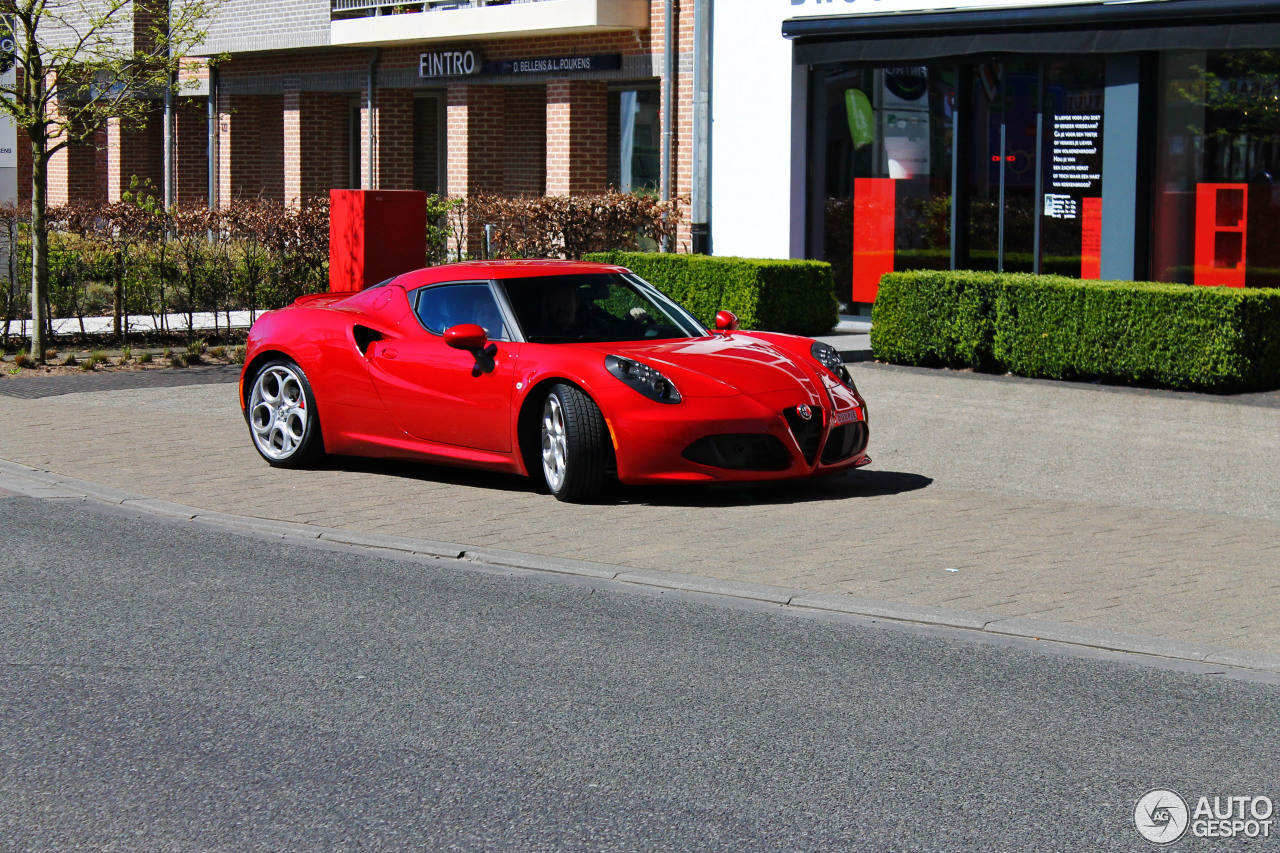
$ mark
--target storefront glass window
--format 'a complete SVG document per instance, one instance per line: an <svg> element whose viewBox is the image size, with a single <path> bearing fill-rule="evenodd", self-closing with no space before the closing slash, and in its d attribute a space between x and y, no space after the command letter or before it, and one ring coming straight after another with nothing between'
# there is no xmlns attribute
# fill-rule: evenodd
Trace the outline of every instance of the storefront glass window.
<svg viewBox="0 0 1280 853"><path fill-rule="evenodd" d="M822 256L833 265L838 296L843 303L871 302L880 276L890 269L946 268L950 267L953 119L955 107L955 70L951 67L912 66L888 68L855 68L829 71L825 76L823 191Z"/></svg>
<svg viewBox="0 0 1280 853"><path fill-rule="evenodd" d="M1105 90L1105 61L1095 56L1052 60L1010 58L968 63L881 68L855 66L815 68L815 84L822 97L815 114L814 137L822 142L813 165L814 185L822 188L820 218L810 229L814 254L832 263L840 300L853 304L873 302L880 275L891 270L946 268L1056 273L1096 279L1100 275L1103 105Z"/></svg>
<svg viewBox="0 0 1280 853"><path fill-rule="evenodd" d="M1280 53L1269 51L1181 51L1162 54L1159 83L1159 126L1153 206L1152 265L1157 280L1195 284L1257 287L1280 287Z"/></svg>
<svg viewBox="0 0 1280 853"><path fill-rule="evenodd" d="M1043 118L1042 175L1043 194L1039 208L1041 218L1040 245L1040 272L1092 279L1101 278L1102 175L1103 171L1102 141L1105 88L1105 64L1095 57L1048 62L1044 67L1045 97Z"/></svg>
<svg viewBox="0 0 1280 853"><path fill-rule="evenodd" d="M660 186L661 132L659 111L660 99L658 89L627 89L610 92L609 133L608 184L624 193L636 191L656 192Z"/></svg>

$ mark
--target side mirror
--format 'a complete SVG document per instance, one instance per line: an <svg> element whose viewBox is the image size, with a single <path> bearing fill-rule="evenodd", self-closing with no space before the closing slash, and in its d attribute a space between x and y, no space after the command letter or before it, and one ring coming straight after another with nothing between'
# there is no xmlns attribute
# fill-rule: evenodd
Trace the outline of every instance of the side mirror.
<svg viewBox="0 0 1280 853"><path fill-rule="evenodd" d="M717 331L724 332L735 331L739 329L739 321L737 316L731 312L726 310L722 310L717 313L715 319L715 326Z"/></svg>
<svg viewBox="0 0 1280 853"><path fill-rule="evenodd" d="M485 350L487 342L487 336L483 327L477 324L466 323L453 326L444 331L445 342L451 347L464 350L473 351Z"/></svg>

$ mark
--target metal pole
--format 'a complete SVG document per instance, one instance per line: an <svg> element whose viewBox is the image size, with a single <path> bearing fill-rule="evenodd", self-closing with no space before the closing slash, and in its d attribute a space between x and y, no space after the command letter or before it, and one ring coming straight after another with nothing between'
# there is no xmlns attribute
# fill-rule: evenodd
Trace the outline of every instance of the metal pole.
<svg viewBox="0 0 1280 853"><path fill-rule="evenodd" d="M674 118L674 91L676 71L674 12L674 0L665 0L664 11L664 73L662 107L663 121L662 136L661 199L664 203L671 199L672 191L672 142ZM662 247L665 252L670 249L667 238L664 238Z"/></svg>
<svg viewBox="0 0 1280 853"><path fill-rule="evenodd" d="M377 184L375 177L375 154L376 136L374 110L375 105L376 70L380 57L380 48L374 48L373 53L368 69L366 112L368 125L367 140L367 165L368 173L365 189L377 189Z"/></svg>
<svg viewBox="0 0 1280 853"><path fill-rule="evenodd" d="M174 113L173 88L176 84L176 76L170 73L164 99L163 135L163 193L165 210L169 210L174 206L175 200L174 173Z"/></svg>
<svg viewBox="0 0 1280 853"><path fill-rule="evenodd" d="M711 166L709 157L711 128L710 114L711 80L711 55L712 47L710 35L714 0L695 0L694 18L693 105L694 112L692 124L692 165L691 210L692 252L704 254L710 253L710 198Z"/></svg>
<svg viewBox="0 0 1280 853"><path fill-rule="evenodd" d="M217 85L217 68L210 65L209 72L207 107L207 164L207 206L212 210L217 206L218 170L217 144L218 140Z"/></svg>

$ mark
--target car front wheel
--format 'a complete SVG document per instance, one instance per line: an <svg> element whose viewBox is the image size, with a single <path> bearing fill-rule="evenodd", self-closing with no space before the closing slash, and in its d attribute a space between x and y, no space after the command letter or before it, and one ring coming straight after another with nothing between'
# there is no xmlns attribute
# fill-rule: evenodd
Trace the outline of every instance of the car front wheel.
<svg viewBox="0 0 1280 853"><path fill-rule="evenodd" d="M299 468L315 460L324 451L314 397L305 374L298 365L288 359L276 359L265 364L256 374L252 383L248 404L249 424L255 447L267 462L275 467Z"/></svg>
<svg viewBox="0 0 1280 853"><path fill-rule="evenodd" d="M575 386L561 383L552 387L544 402L541 426L541 450L543 474L549 489L558 500L577 503L593 498L604 488L609 442L603 416L593 400Z"/></svg>

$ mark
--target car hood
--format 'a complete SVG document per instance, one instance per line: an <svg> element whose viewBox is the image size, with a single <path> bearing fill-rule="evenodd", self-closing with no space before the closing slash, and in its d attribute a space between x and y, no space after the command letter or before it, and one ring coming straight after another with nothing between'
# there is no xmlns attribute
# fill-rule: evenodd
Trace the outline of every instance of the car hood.
<svg viewBox="0 0 1280 853"><path fill-rule="evenodd" d="M727 396L738 393L755 394L782 391L801 391L813 399L819 396L815 373L798 363L793 355L767 342L740 333L704 338L657 342L633 342L599 345L600 350L643 361L666 374L684 394L691 396Z"/></svg>

